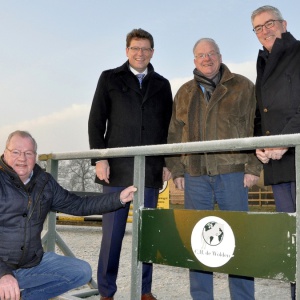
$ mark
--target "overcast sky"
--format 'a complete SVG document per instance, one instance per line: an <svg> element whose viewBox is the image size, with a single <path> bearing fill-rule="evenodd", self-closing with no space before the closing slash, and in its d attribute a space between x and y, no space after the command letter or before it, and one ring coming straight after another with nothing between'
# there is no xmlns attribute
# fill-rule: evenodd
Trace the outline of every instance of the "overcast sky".
<svg viewBox="0 0 300 300"><path fill-rule="evenodd" d="M0 153L5 148L4 144L9 133L17 129L30 131L39 144L39 153L78 151L89 150L87 124L90 107L98 79L103 70L116 67L126 62L125 47L126 34L134 28L142 28L150 32L154 37L155 51L152 62L156 71L170 80L174 94L181 85L192 77L192 72L194 68L192 48L199 38L208 37L215 39L220 48L224 63L230 67L231 71L242 74L255 81L255 64L258 50L261 46L252 30L250 19L251 12L260 6L268 4L279 8L288 24L288 29L298 40L300 36L300 23L299 19L300 5L299 0L288 1L221 0L209 1L195 0L191 1L165 0L140 1L104 0L0 0L1 7L0 14L1 25L0 30L0 82L1 104L0 133Z"/></svg>

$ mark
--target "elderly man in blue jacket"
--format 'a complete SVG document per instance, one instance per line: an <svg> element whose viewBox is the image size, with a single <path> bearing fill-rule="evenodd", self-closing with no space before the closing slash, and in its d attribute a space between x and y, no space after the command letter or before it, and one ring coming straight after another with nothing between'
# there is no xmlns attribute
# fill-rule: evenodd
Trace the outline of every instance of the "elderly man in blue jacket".
<svg viewBox="0 0 300 300"><path fill-rule="evenodd" d="M51 252L43 253L41 234L46 216L52 210L74 215L83 215L100 214L119 209L132 199L136 188L131 186L120 192L88 197L80 197L62 188L49 173L44 172L36 163L37 144L32 136L27 131L15 131L9 135L4 153L0 159L0 296L0 300L17 300L21 299L40 300L52 298L77 287L86 284L91 278L91 268L88 263L76 258L61 256Z"/></svg>

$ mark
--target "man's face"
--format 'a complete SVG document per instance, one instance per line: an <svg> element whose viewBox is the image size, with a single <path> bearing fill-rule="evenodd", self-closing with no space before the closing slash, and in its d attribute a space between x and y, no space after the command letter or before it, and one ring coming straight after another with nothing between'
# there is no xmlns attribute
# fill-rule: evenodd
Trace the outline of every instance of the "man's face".
<svg viewBox="0 0 300 300"><path fill-rule="evenodd" d="M258 39L263 46L270 52L271 52L274 43L276 39L276 38L280 38L282 37L282 33L286 32L286 30L287 22L284 20L280 22L279 21L275 21L273 26L270 28L266 28L266 26L262 26L262 31L258 33L256 33ZM262 13L256 16L252 23L254 29L258 26L265 25L268 21L272 20L276 20L276 17L270 12L262 12Z"/></svg>
<svg viewBox="0 0 300 300"><path fill-rule="evenodd" d="M196 69L206 76L208 78L213 78L219 71L222 60L222 58L221 54L219 54L215 48L214 44L211 43L207 41L201 41L196 47L194 51L194 62Z"/></svg>
<svg viewBox="0 0 300 300"><path fill-rule="evenodd" d="M19 175L20 179L24 182L28 179L34 167L36 160L36 154L33 143L31 139L26 137L25 138L18 135L14 135L11 139L7 147L4 152L4 159L7 164L14 169L15 172Z"/></svg>
<svg viewBox="0 0 300 300"><path fill-rule="evenodd" d="M140 73L142 73L147 67L153 55L155 49L151 49L150 41L147 39L132 39L128 48L126 48L126 56L128 57L130 66ZM139 48L138 50L136 49Z"/></svg>

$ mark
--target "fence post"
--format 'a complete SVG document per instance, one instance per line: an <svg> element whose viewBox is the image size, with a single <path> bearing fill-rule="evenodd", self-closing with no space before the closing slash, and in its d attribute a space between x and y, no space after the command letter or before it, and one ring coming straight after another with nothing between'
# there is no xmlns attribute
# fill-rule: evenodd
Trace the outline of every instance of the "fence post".
<svg viewBox="0 0 300 300"><path fill-rule="evenodd" d="M134 184L138 189L134 196L133 205L133 212L132 235L132 257L131 280L131 300L141 299L142 270L142 262L138 260L138 248L139 234L140 230L139 229L141 221L140 211L144 204L144 196L145 174L145 156L134 156Z"/></svg>
<svg viewBox="0 0 300 300"><path fill-rule="evenodd" d="M47 252L52 251L50 252L55 252L56 232L56 213L54 212L49 212L47 218L45 222L47 230L47 232L43 240L44 246L44 250ZM58 176L58 161L50 158L51 159L47 159L47 162L46 171L50 173L56 180Z"/></svg>
<svg viewBox="0 0 300 300"><path fill-rule="evenodd" d="M296 284L296 300L300 300L300 248L300 241L299 237L300 227L300 220L299 216L300 212L300 175L299 171L300 165L300 145L296 145L295 148L295 155L296 175Z"/></svg>

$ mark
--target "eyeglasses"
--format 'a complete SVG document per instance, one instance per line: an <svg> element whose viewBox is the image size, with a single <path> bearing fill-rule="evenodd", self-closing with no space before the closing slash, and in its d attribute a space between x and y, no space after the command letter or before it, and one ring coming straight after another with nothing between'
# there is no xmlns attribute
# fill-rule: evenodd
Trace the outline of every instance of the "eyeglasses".
<svg viewBox="0 0 300 300"><path fill-rule="evenodd" d="M255 26L257 27L253 28L254 33L256 33L257 34L262 32L263 28L264 27L268 29L272 28L275 24L276 21L280 22L280 23L284 21L282 20L270 20L265 23L266 24Z"/></svg>
<svg viewBox="0 0 300 300"><path fill-rule="evenodd" d="M128 47L128 49L129 49L134 53L138 53L140 50L142 53L149 54L154 50L152 48L148 48L132 47Z"/></svg>
<svg viewBox="0 0 300 300"><path fill-rule="evenodd" d="M35 151L29 150L25 151L21 151L16 149L11 149L5 148L12 154L10 155L14 158L20 157L23 152L24 156L28 159L31 159L35 157L36 153Z"/></svg>
<svg viewBox="0 0 300 300"><path fill-rule="evenodd" d="M202 53L195 55L195 58L205 59L207 57L212 59L216 57L215 56L219 54L218 52L211 52L209 53Z"/></svg>

